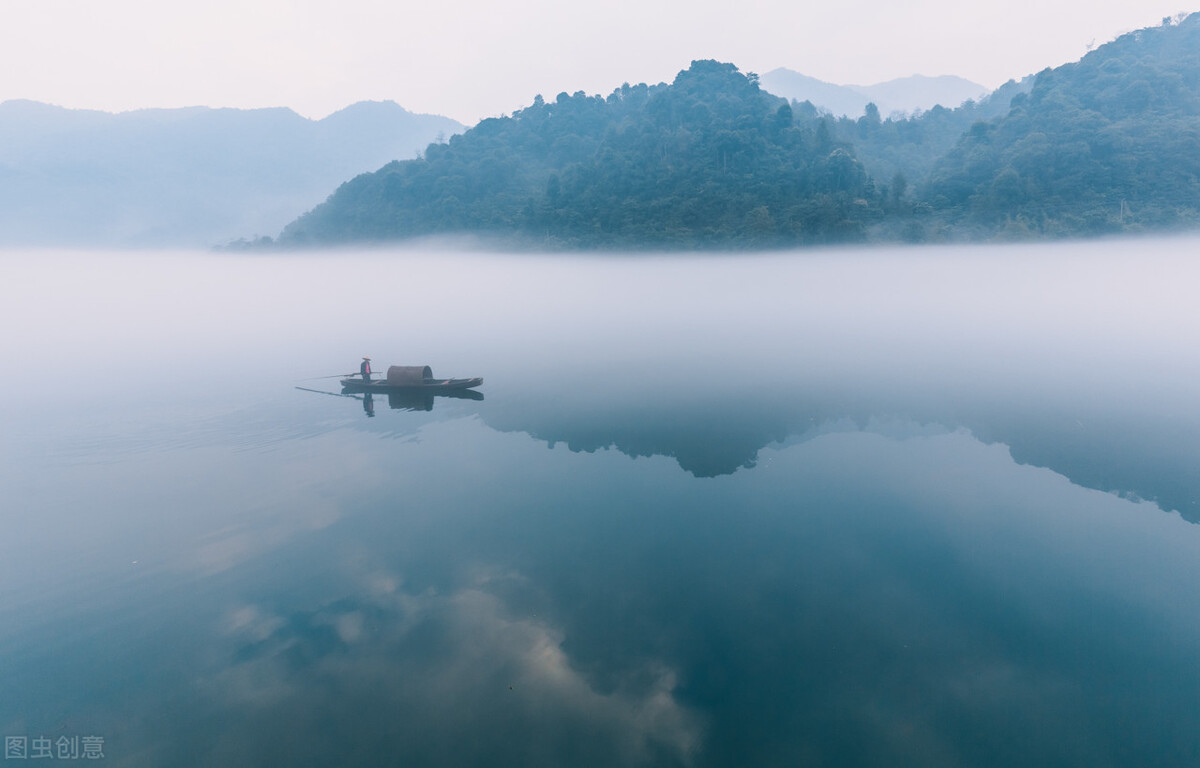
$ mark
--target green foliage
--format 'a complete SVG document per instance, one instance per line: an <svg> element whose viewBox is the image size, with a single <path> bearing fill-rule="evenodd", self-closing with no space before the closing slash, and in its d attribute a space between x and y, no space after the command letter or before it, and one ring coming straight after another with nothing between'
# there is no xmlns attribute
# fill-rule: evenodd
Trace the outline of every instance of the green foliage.
<svg viewBox="0 0 1200 768"><path fill-rule="evenodd" d="M624 85L607 97L560 93L552 103L539 98L510 117L489 119L444 145L431 145L421 159L394 163L343 184L329 200L289 226L280 238L286 244L374 241L442 233L513 234L558 246L737 247L862 239L867 224L881 215L881 199L849 143L834 141L818 115L796 115L790 104L759 89L756 77L744 75L731 64L697 60L668 86Z"/></svg>
<svg viewBox="0 0 1200 768"><path fill-rule="evenodd" d="M972 124L980 120L992 120L1008 112L1011 99L1029 91L1032 86L1032 77L1019 82L1010 81L985 98L978 101L969 101L955 109L939 106L911 116L895 116L881 121L878 110L869 105L860 119L844 117L832 123L839 140L853 144L856 155L874 178L884 180L901 173L912 184L923 185L937 162L951 150Z"/></svg>
<svg viewBox="0 0 1200 768"><path fill-rule="evenodd" d="M945 214L964 223L1034 236L1099 234L1200 221L1200 18L1200 14L1171 24L1127 34L1085 56L1081 61L1040 73L1029 96L1013 99L1011 110L1003 117L974 125L935 168L926 194Z"/></svg>
<svg viewBox="0 0 1200 768"><path fill-rule="evenodd" d="M964 237L1007 239L1096 234L1200 223L1200 14L1123 36L1074 63L1005 86L979 102L884 119L871 104L860 119L824 117L811 103L788 103L759 89L757 78L723 62L695 61L670 84L622 86L607 97L560 93L552 102L541 98L509 117L488 119L446 144L431 145L421 159L391 164L347 182L326 202L289 226L280 237L282 245L376 241L446 233L494 235L552 247L765 247L865 239L918 242Z"/></svg>

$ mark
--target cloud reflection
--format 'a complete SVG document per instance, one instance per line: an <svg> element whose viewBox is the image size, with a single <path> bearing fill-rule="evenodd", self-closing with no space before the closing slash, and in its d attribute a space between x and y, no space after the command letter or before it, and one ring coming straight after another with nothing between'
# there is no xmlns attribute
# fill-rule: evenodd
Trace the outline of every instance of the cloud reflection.
<svg viewBox="0 0 1200 768"><path fill-rule="evenodd" d="M206 686L215 709L235 715L236 724L224 733L212 757L252 754L269 733L287 730L293 748L312 764L332 764L347 756L340 750L355 742L363 762L370 762L362 749L405 764L476 765L684 765L691 762L701 738L700 720L675 698L676 674L661 662L644 662L601 690L574 666L563 647L563 631L534 616L517 615L483 583L448 594L409 594L399 586L400 579L377 572L363 597L339 600L312 611L277 617L248 604L229 613L225 634L237 644L234 663Z"/></svg>

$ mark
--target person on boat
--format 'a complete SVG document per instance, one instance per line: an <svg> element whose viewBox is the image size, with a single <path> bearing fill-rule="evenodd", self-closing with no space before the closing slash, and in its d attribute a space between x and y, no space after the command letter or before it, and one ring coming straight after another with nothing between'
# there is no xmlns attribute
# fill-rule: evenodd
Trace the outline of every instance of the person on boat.
<svg viewBox="0 0 1200 768"><path fill-rule="evenodd" d="M371 374L370 357L364 356L362 359L363 361L360 366L360 371L363 381L371 381Z"/></svg>

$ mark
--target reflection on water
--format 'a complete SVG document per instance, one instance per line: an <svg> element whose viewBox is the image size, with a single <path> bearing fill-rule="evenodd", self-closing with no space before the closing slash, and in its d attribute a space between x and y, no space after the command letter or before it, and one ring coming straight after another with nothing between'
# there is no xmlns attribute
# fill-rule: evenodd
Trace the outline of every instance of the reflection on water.
<svg viewBox="0 0 1200 768"><path fill-rule="evenodd" d="M419 411L432 411L436 397L452 399L480 401L484 399L483 393L473 390L424 391L415 389L392 389L381 394L388 407L394 410ZM375 394L369 391L359 394L348 392L333 392L298 386L294 389L325 395L354 399L360 401L365 415L373 418L375 414Z"/></svg>
<svg viewBox="0 0 1200 768"><path fill-rule="evenodd" d="M1200 758L1197 578L1200 564L1200 420L1191 240L1128 244L810 253L774 257L556 258L411 252L253 257L158 254L10 254L0 257L0 323L17 330L2 369L4 535L0 544L0 727L10 737L103 736L105 759L119 765L446 765L1194 765ZM302 385L364 349L487 377L486 397L345 394ZM58 365L74 372L65 388L26 374ZM389 310L371 324L343 310L361 303ZM395 286L417 282L424 298L394 302Z"/></svg>

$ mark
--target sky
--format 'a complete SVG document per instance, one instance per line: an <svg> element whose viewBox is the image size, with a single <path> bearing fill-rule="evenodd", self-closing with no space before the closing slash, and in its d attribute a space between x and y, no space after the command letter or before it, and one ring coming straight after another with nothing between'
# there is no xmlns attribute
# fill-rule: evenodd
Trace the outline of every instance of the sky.
<svg viewBox="0 0 1200 768"><path fill-rule="evenodd" d="M761 74L781 66L838 84L869 84L914 74L962 76L988 87L1070 61L1125 32L1160 23L1162 18L1191 10L1179 0L849 0L816 3L804 0L607 0L459 0L453 4L399 0L0 0L0 100L24 98L70 107L120 111L151 107L209 106L246 108L284 106L316 119L360 100L393 100L412 111L447 115L467 124L527 106L538 93L550 98L562 91L607 94L624 83L669 81L694 59L715 58Z"/></svg>

